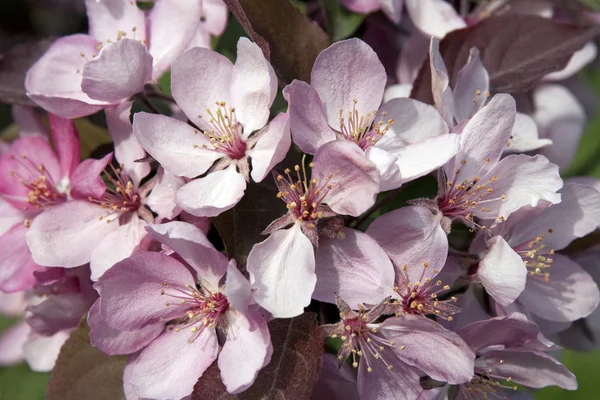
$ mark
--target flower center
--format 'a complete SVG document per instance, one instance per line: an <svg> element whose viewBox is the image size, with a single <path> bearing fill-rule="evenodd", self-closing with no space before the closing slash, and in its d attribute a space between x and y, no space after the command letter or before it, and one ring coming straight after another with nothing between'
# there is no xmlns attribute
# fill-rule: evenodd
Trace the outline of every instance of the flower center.
<svg viewBox="0 0 600 400"><path fill-rule="evenodd" d="M105 169L104 174L109 183L101 200L88 197L88 201L98 204L103 208L112 210L114 214L106 218L106 222L109 223L117 219L120 215L124 213L137 211L141 205L141 199L135 186L129 178L125 171L121 168L115 169L110 163L110 172ZM109 218L114 215L114 218ZM100 219L105 218L101 216Z"/></svg>
<svg viewBox="0 0 600 400"><path fill-rule="evenodd" d="M442 292L450 289L450 285L443 285L442 281L438 280L434 282L428 277L424 277L425 272L429 266L428 262L424 262L422 273L418 281L414 282L408 281L408 276L406 273L408 266L404 265L401 272L405 274L407 284L403 287L395 286L393 290L400 296L401 300L393 303L397 305L397 310L395 314L398 316L404 314L433 315L449 321L453 320L452 315L458 313L461 309L454 305L458 299L453 296L446 300L438 300L438 294ZM434 269L434 274L438 274L440 270Z"/></svg>
<svg viewBox="0 0 600 400"><path fill-rule="evenodd" d="M486 207L486 204L500 200L504 201L507 198L505 194L498 195L493 189L494 183L498 181L498 176L493 176L482 181L479 176L475 175L470 179L465 179L458 184L458 180L461 170L457 168L453 180L446 182L446 189L442 196L438 199L438 205L439 209L445 216L452 217L458 217L466 220L470 226L476 227L486 231L486 225L480 225L475 222L473 215L475 211L488 212L492 211ZM499 221L504 221L504 216L498 216ZM461 164L466 165L467 161L462 159ZM485 160L486 164L490 162L489 158Z"/></svg>
<svg viewBox="0 0 600 400"><path fill-rule="evenodd" d="M348 140L354 141L358 145L364 150L371 146L374 146L387 131L394 122L393 118L383 121L387 113L383 111L378 122L374 122L378 112L374 111L364 116L360 116L356 108L357 100L354 99L353 109L346 114L342 108L339 112L340 118L340 133Z"/></svg>
<svg viewBox="0 0 600 400"><path fill-rule="evenodd" d="M545 282L549 282L550 273L549 270L552 266L553 260L550 256L554 254L554 249L547 249L543 241L545 234L540 234L535 239L525 242L513 247L514 251L521 256L525 265L527 268L529 277L540 279ZM549 229L547 233L552 233L553 229Z"/></svg>
<svg viewBox="0 0 600 400"><path fill-rule="evenodd" d="M164 289L161 290L160 295L169 298L164 307L179 306L186 304L189 306L180 317L168 322L168 329L177 332L188 329L193 334L188 342L193 343L205 328L214 328L218 325L220 316L229 308L229 303L225 295L219 292L211 292L201 285L197 288L190 285L186 285L186 291L175 287L171 287L165 282L162 283Z"/></svg>
<svg viewBox="0 0 600 400"><path fill-rule="evenodd" d="M308 180L304 161L305 155L303 158L302 167L295 165L296 178L292 177L290 169L285 169L284 173L287 177L287 179L282 175L277 175L276 182L280 190L277 194L277 197L284 201L289 211L296 217L298 221L308 223L309 227L314 228L319 219L324 214L317 209L322 203L329 190L333 187L329 182L334 174L329 174L324 182L320 182L315 178ZM311 162L308 167L312 167L315 165Z"/></svg>
<svg viewBox="0 0 600 400"><path fill-rule="evenodd" d="M209 109L206 110L210 117L209 123L213 126L210 131L201 132L205 137L209 139L214 150L224 154L231 159L236 160L242 159L246 156L247 144L242 135L243 127L237 120L234 108L227 108L225 102L215 102L217 107L214 111ZM196 134L200 133L197 129L193 132ZM202 148L208 148L205 144ZM197 144L193 147L199 147Z"/></svg>
<svg viewBox="0 0 600 400"><path fill-rule="evenodd" d="M502 376L495 374L493 368L486 369L476 367L475 374L471 381L471 382L461 385L470 395L477 393L485 399L490 398L506 399L508 398L498 393L498 389L507 389L515 391L518 389L516 385L509 385L512 381L511 377ZM504 364L504 360L499 360L500 364ZM507 384L501 384L502 380L507 382Z"/></svg>

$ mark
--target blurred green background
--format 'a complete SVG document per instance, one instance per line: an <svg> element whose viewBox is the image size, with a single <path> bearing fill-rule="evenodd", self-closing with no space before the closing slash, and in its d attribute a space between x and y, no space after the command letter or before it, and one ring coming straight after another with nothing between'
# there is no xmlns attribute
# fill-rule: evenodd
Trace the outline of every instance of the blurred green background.
<svg viewBox="0 0 600 400"><path fill-rule="evenodd" d="M87 30L83 0L0 0L0 54L19 42L49 36L58 36ZM598 379L600 375L600 350L590 353L580 353L564 349L560 360L578 377L579 389L573 392L566 391L555 387L546 388L535 393L536 400L551 400L600 399L598 392ZM14 367L0 368L0 400L42 400L50 374L32 372L25 363ZM576 157L564 176L581 175L593 176L600 179L600 106L596 105L595 110L589 120ZM362 22L363 17L343 11L335 10L331 12L335 19L327 22L329 31L338 39L351 35ZM235 57L235 47L238 39L245 31L232 19L223 37L213 42L214 47L223 54L231 58ZM90 123L86 120L81 120L76 123L83 138L88 138L82 144L88 154L95 146L106 142L107 136L104 129ZM600 99L600 68L592 66L580 73L580 77L588 87L592 89L596 99ZM12 123L9 105L0 104L0 137L14 137L16 129ZM0 316L0 334L17 320ZM161 81L161 86L168 91L169 87L169 77L165 76ZM306 13L306 5L299 0L291 0ZM331 1L324 1L330 5Z"/></svg>

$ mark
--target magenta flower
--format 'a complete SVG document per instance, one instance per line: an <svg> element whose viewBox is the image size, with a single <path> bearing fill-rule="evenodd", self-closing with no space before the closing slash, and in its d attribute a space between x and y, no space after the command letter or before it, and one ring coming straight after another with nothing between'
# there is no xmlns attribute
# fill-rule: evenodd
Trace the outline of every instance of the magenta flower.
<svg viewBox="0 0 600 400"><path fill-rule="evenodd" d="M337 303L340 310L340 322L322 327L326 335L334 338L339 337L343 342L337 358L341 362L351 356L353 368L358 368L358 391L361 399L391 400L400 398L405 399L417 399L423 390L420 384L420 376L422 372L436 380L456 384L470 381L473 376L475 355L457 334L445 329L432 320L414 315L405 315L389 318L380 323L376 322L390 305L386 300L370 310L360 306L356 313L339 297Z"/></svg>
<svg viewBox="0 0 600 400"><path fill-rule="evenodd" d="M36 282L33 272L39 269L39 263L34 260L26 242L26 235L31 225L41 214L63 203L94 196L101 196L104 190L104 185L99 175L108 162L108 158L101 160L87 160L80 163L79 139L72 121L49 114L50 128L54 149L50 145L45 129L34 112L19 107L14 113L21 132L21 137L14 141L8 150L0 156L0 237L0 249L5 256L0 261L0 290L7 292L14 292L31 288Z"/></svg>
<svg viewBox="0 0 600 400"><path fill-rule="evenodd" d="M258 46L245 38L241 38L238 43L237 61L234 66L226 57L208 49L196 48L186 52L173 63L172 76L172 89L175 100L189 119L198 129L169 117L145 113L137 113L134 119L134 131L138 140L147 152L158 161L171 174L192 180L177 191L176 203L184 210L197 216L215 216L232 207L242 198L250 175L255 182L261 182L272 168L285 157L291 143L287 113L281 113L266 126L270 114L269 110L277 91L277 80L273 70ZM249 158L252 164L251 172Z"/></svg>
<svg viewBox="0 0 600 400"><path fill-rule="evenodd" d="M105 174L109 183L107 187L100 179L102 190L87 197L62 204L43 214L34 220L27 234L27 242L34 259L38 264L46 266L59 266L70 268L90 263L93 280L97 280L103 273L115 263L129 256L134 252L147 246L145 226L154 222L154 218L147 206L151 204L159 207L155 210L169 213L165 217L172 217L174 208L171 200L163 195L160 190L153 196L154 192L149 193L154 184L153 180L140 187L140 182L150 171L149 162L135 162L145 157L145 152L134 138L129 118L131 103L124 103L116 107L106 109L107 123L115 145L115 157L122 167L108 169ZM104 164L110 159L110 154Z"/></svg>
<svg viewBox="0 0 600 400"><path fill-rule="evenodd" d="M475 376L469 382L458 385L455 391L448 386L424 393L423 399L441 398L445 393L448 399L497 398L512 398L511 393L519 389L514 383L533 388L540 388L554 385L569 390L576 390L577 384L575 376L563 365L546 352L559 349L553 345L547 345L538 340L539 328L520 313L513 313L506 316L475 322L456 331L477 355L475 362Z"/></svg>
<svg viewBox="0 0 600 400"><path fill-rule="evenodd" d="M558 173L558 167L542 156L510 155L500 160L503 151L509 141L515 119L516 112L514 99L510 95L498 94L469 120L460 134L460 149L454 158L444 166L445 175L440 178L437 206L432 206L443 213L445 217L462 220L469 225L486 229L486 227L475 222L474 218L491 221L492 225L502 222L514 212L525 206L534 207L539 204L555 204L560 202L560 194L556 193L562 186L562 181Z"/></svg>
<svg viewBox="0 0 600 400"><path fill-rule="evenodd" d="M592 187L576 183L567 183L562 189L562 202L550 207L524 208L514 214L505 222L489 230L487 242L488 251L479 264L477 275L487 292L500 306L508 311L520 311L544 326L540 320L568 323L587 316L597 307L600 301L600 294L593 278L568 256L555 252L563 249L575 239L593 232L600 224L600 193Z"/></svg>
<svg viewBox="0 0 600 400"><path fill-rule="evenodd" d="M394 99L381 105L387 77L383 66L374 51L360 39L349 39L334 44L320 53L313 67L310 84L295 80L284 89L284 95L289 103L290 125L294 141L305 153L315 154L322 145L331 141L344 140L352 143L363 152L365 157L376 164L381 176L381 191L399 187L402 183L424 175L439 167L453 157L458 147L458 135L449 134L448 126L433 107L411 99Z"/></svg>
<svg viewBox="0 0 600 400"><path fill-rule="evenodd" d="M178 254L177 258L154 252L140 252L116 264L101 277L96 285L100 295L99 314L110 328L133 333L154 325L165 327L155 332L155 336L137 357L132 358L125 377L125 386L130 385L141 398L165 399L181 398L190 394L196 381L217 358L223 382L231 394L241 392L252 384L259 370L269 362L272 350L268 328L265 319L251 307L252 297L249 283L237 269L234 260L229 260L214 249L202 231L192 225L180 221L148 227L150 234Z"/></svg>
<svg viewBox="0 0 600 400"><path fill-rule="evenodd" d="M364 157L360 148L347 141L336 141L322 145L315 155L311 164L312 174L308 178L305 166L295 165L293 174L290 169L285 169L285 176L275 173L275 180L279 189L277 196L286 203L287 214L271 223L263 233L271 235L265 240L255 245L248 255L247 266L257 303L278 318L292 317L302 313L304 307L308 305L316 283L314 251L318 244L320 232L331 235L341 234L340 227L335 226L335 216L339 214L357 216L364 212L374 203L376 195L379 191L379 175L375 165ZM334 221L332 227L326 226L330 221ZM291 225L289 229L281 229Z"/></svg>
<svg viewBox="0 0 600 400"><path fill-rule="evenodd" d="M28 96L39 105L48 111L67 118L76 118L92 114L106 107L117 105L130 96L143 90L144 84L157 80L169 67L178 54L184 51L198 30L201 14L201 2L196 0L158 0L147 14L137 7L136 3L129 0L85 0L90 28L88 35L77 34L59 38L28 72L25 83Z"/></svg>

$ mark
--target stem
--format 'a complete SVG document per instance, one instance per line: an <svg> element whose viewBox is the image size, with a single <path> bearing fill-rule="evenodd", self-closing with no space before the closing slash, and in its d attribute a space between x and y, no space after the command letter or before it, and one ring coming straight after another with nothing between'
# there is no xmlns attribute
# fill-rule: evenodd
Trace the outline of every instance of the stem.
<svg viewBox="0 0 600 400"><path fill-rule="evenodd" d="M389 192L382 198L378 201L359 218L355 220L351 227L355 227L353 228L359 227L363 223L376 211L383 206L392 201L395 197L397 195L401 192L402 188L398 188Z"/></svg>

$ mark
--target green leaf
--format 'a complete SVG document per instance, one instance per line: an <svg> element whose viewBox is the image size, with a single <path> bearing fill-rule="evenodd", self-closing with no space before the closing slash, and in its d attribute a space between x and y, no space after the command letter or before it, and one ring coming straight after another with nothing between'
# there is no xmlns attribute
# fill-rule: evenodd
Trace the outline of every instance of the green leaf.
<svg viewBox="0 0 600 400"><path fill-rule="evenodd" d="M323 0L326 17L328 31L332 37L333 41L338 41L349 37L358 29L365 19L365 15L354 13L341 6L340 2L336 0Z"/></svg>

